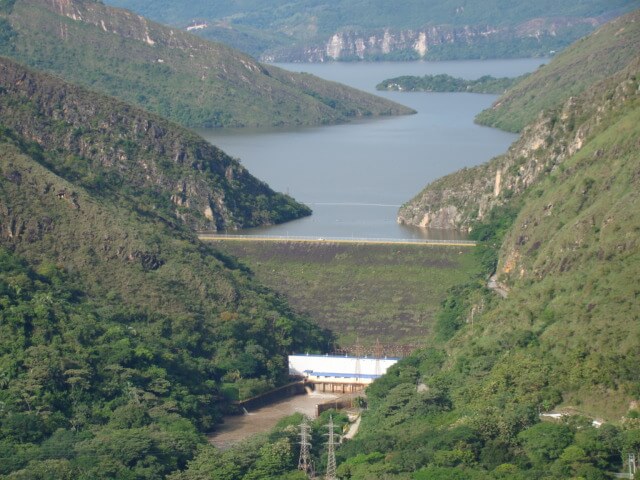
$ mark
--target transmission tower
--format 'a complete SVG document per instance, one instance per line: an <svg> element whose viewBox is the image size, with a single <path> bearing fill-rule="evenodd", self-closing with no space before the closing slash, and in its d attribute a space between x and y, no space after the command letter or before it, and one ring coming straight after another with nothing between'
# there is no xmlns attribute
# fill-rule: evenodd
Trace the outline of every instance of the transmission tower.
<svg viewBox="0 0 640 480"><path fill-rule="evenodd" d="M300 428L300 454L298 466L298 469L302 471L310 478L314 478L314 470L310 454L311 444L310 440L311 436L310 431L310 427L305 416L302 422L299 426Z"/></svg>
<svg viewBox="0 0 640 480"><path fill-rule="evenodd" d="M331 415L327 426L328 430L327 437L328 437L327 448L327 469L326 473L325 480L336 480L336 464L335 451L336 437L334 429L335 428L332 417Z"/></svg>

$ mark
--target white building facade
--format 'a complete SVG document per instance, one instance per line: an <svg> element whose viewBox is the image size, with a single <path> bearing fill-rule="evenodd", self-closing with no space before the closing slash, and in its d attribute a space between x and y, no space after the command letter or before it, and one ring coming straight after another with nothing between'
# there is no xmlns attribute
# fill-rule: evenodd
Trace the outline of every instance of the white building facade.
<svg viewBox="0 0 640 480"><path fill-rule="evenodd" d="M321 383L369 384L386 373L387 369L396 363L400 359L394 358L356 357L344 356L315 355L306 354L302 355L289 355L289 375L301 376L312 382Z"/></svg>

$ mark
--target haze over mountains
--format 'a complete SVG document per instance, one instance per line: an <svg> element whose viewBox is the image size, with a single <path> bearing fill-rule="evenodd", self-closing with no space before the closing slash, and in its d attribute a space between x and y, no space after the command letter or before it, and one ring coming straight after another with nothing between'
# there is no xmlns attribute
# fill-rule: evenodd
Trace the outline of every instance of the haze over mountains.
<svg viewBox="0 0 640 480"><path fill-rule="evenodd" d="M272 2L248 1L213 2L198 0L190 2L174 2L167 0L109 0L111 4L130 9L161 22L181 28L189 28L203 37L221 41L267 61L310 62L337 60L396 60L515 57L548 55L550 51L557 51L611 18L638 6L637 0L583 0L572 2L545 0L534 2L524 0L487 2L483 0L462 1L452 0L429 2L414 0L400 2L343 0L331 2L312 0L289 2L280 0Z"/></svg>

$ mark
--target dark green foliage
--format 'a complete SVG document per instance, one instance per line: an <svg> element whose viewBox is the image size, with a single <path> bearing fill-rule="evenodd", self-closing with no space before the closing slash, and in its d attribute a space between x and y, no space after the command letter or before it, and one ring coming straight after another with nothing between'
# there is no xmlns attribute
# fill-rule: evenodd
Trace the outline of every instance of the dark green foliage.
<svg viewBox="0 0 640 480"><path fill-rule="evenodd" d="M97 195L52 173L43 165L62 165L71 181L79 170L77 157L64 164L52 163L52 152L3 127L0 131L0 231L0 410L0 475L11 474L18 478L160 478L183 467L205 440L202 433L211 431L224 413L233 409L220 386L233 383L239 392L253 394L287 380L286 355L291 350L315 350L331 341L320 330L293 313L280 297L253 282L237 261L201 243L166 212L131 210L108 187Z"/></svg>
<svg viewBox="0 0 640 480"><path fill-rule="evenodd" d="M480 93L501 94L516 83L522 80L526 75L514 78L496 78L488 75L481 77L476 80L467 80L460 78L456 78L446 74L440 74L438 75L426 75L422 77L416 76L403 76L385 80L376 86L377 90L405 91L410 92L420 91L431 92L459 92Z"/></svg>
<svg viewBox="0 0 640 480"><path fill-rule="evenodd" d="M16 0L0 0L0 13L11 13L13 7L16 2Z"/></svg>
<svg viewBox="0 0 640 480"><path fill-rule="evenodd" d="M518 436L524 450L534 465L545 465L559 458L564 451L573 441L573 435L569 428L563 425L543 422L533 426L521 432Z"/></svg>
<svg viewBox="0 0 640 480"><path fill-rule="evenodd" d="M441 308L436 317L435 333L437 338L442 341L448 340L454 336L456 332L467 322L467 316L469 309L469 305L468 301L472 289L477 289L477 285L471 284L469 285L459 285L452 288L447 297L441 304Z"/></svg>
<svg viewBox="0 0 640 480"><path fill-rule="evenodd" d="M475 253L479 259L484 271L490 275L495 272L498 262L498 253L506 234L512 226L522 206L522 200L515 200L508 203L493 208L483 220L475 223L472 228L469 237L479 243Z"/></svg>
<svg viewBox="0 0 640 480"><path fill-rule="evenodd" d="M10 23L4 18L0 17L0 52L11 51L11 44L14 37L15 33L12 28Z"/></svg>

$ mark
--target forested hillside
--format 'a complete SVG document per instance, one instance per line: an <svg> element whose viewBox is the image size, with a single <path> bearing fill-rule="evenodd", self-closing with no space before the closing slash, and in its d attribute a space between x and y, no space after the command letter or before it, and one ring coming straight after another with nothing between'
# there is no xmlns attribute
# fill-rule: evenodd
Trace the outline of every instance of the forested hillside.
<svg viewBox="0 0 640 480"><path fill-rule="evenodd" d="M262 65L250 57L220 44L210 42L177 29L163 26L127 11L106 6L100 2L89 0L12 0L0 2L0 54L14 58L20 62L116 97L189 127L269 126L321 124L343 122L353 117L412 113L410 109L363 92L315 77L285 72L275 67Z"/></svg>
<svg viewBox="0 0 640 480"><path fill-rule="evenodd" d="M492 212L484 222L476 225L475 236L489 248L501 244L497 279L509 293L504 299L480 285L456 292L443 306L439 321L440 334L427 348L396 366L394 371L368 389L370 409L363 418L361 433L341 450L343 478L370 478L371 474L395 478L406 478L402 472L418 471L410 478L549 478L607 478L605 472L621 471L626 454L640 451L640 429L638 403L640 396L640 313L637 302L640 291L634 279L640 274L640 184L640 128L639 63L628 70L602 83L576 99L576 111L598 116L597 125L589 130L582 145L565 163L527 189L523 196ZM552 409L569 414L564 421L539 423L538 413ZM605 423L598 428L591 425L593 418Z"/></svg>
<svg viewBox="0 0 640 480"><path fill-rule="evenodd" d="M54 77L28 69L0 56L0 121L20 135L33 141L50 154L41 162L59 175L99 196L111 196L126 207L164 217L171 223L177 218L195 230L223 230L277 223L311 214L309 209L285 195L274 192L265 184L254 177L235 160L193 133L161 118L113 99L64 82Z"/></svg>
<svg viewBox="0 0 640 480"><path fill-rule="evenodd" d="M324 348L325 336L316 328L293 314L275 294L257 286L236 262L199 243L192 234L170 225L150 212L137 213L112 202L111 195L97 196L61 178L42 166L49 153L4 129L0 146L0 256L0 399L3 411L0 429L0 474L28 468L20 478L39 478L35 472L56 471L55 478L122 478L135 475L153 479L180 466L204 440L199 432L212 430L231 399L268 389L286 376L286 354L289 350Z"/></svg>
<svg viewBox="0 0 640 480"><path fill-rule="evenodd" d="M638 307L640 260L640 58L621 71L585 90L582 94L541 113L535 125L551 124L543 143L534 154L544 167L515 193L505 196L501 204L488 207L481 220L472 223L471 235L480 243L477 252L485 270L484 275L453 289L442 305L433 335L422 349L400 362L367 390L368 409L363 413L359 434L338 448L338 478L347 479L578 479L604 480L625 469L629 453L640 456L640 311ZM178 479L202 478L203 466L215 464L215 453L203 450ZM484 170L475 170L454 187L473 191ZM284 460L270 464L276 477L294 469L295 465ZM518 145L530 144L540 130L534 125L525 130ZM493 191L495 176L491 172L485 180ZM496 277L487 288L487 280L495 271ZM260 466L254 462L247 478ZM553 412L558 418L544 417Z"/></svg>
<svg viewBox="0 0 640 480"><path fill-rule="evenodd" d="M231 405L231 400L248 397L288 380L286 354L292 350L324 350L332 341L329 335L291 311L282 298L253 281L249 271L234 259L200 243L191 228L207 214L196 215L200 193L226 221L239 221L243 216L267 222L260 209L302 209L292 199L275 194L231 159L196 136L153 115L2 59L0 63L0 477L38 479L160 478L185 465Z"/></svg>
<svg viewBox="0 0 640 480"><path fill-rule="evenodd" d="M595 32L572 45L546 65L542 67L518 84L502 97L489 109L479 114L476 120L482 124L516 132L533 122L541 110L552 108L571 97L579 94L592 85L625 68L640 50L640 10L636 10L607 24Z"/></svg>
<svg viewBox="0 0 640 480"><path fill-rule="evenodd" d="M566 3L544 0L535 2L523 1L442 0L435 2L416 0L392 3L380 0L368 1L343 0L331 2L315 0L262 2L252 1L207 2L200 0L184 3L161 0L110 0L110 4L128 8L161 22L183 28L190 27L201 36L223 42L261 58L271 61L393 60L517 57L548 55L550 51L558 51L604 22L637 6L637 0L584 0Z"/></svg>

